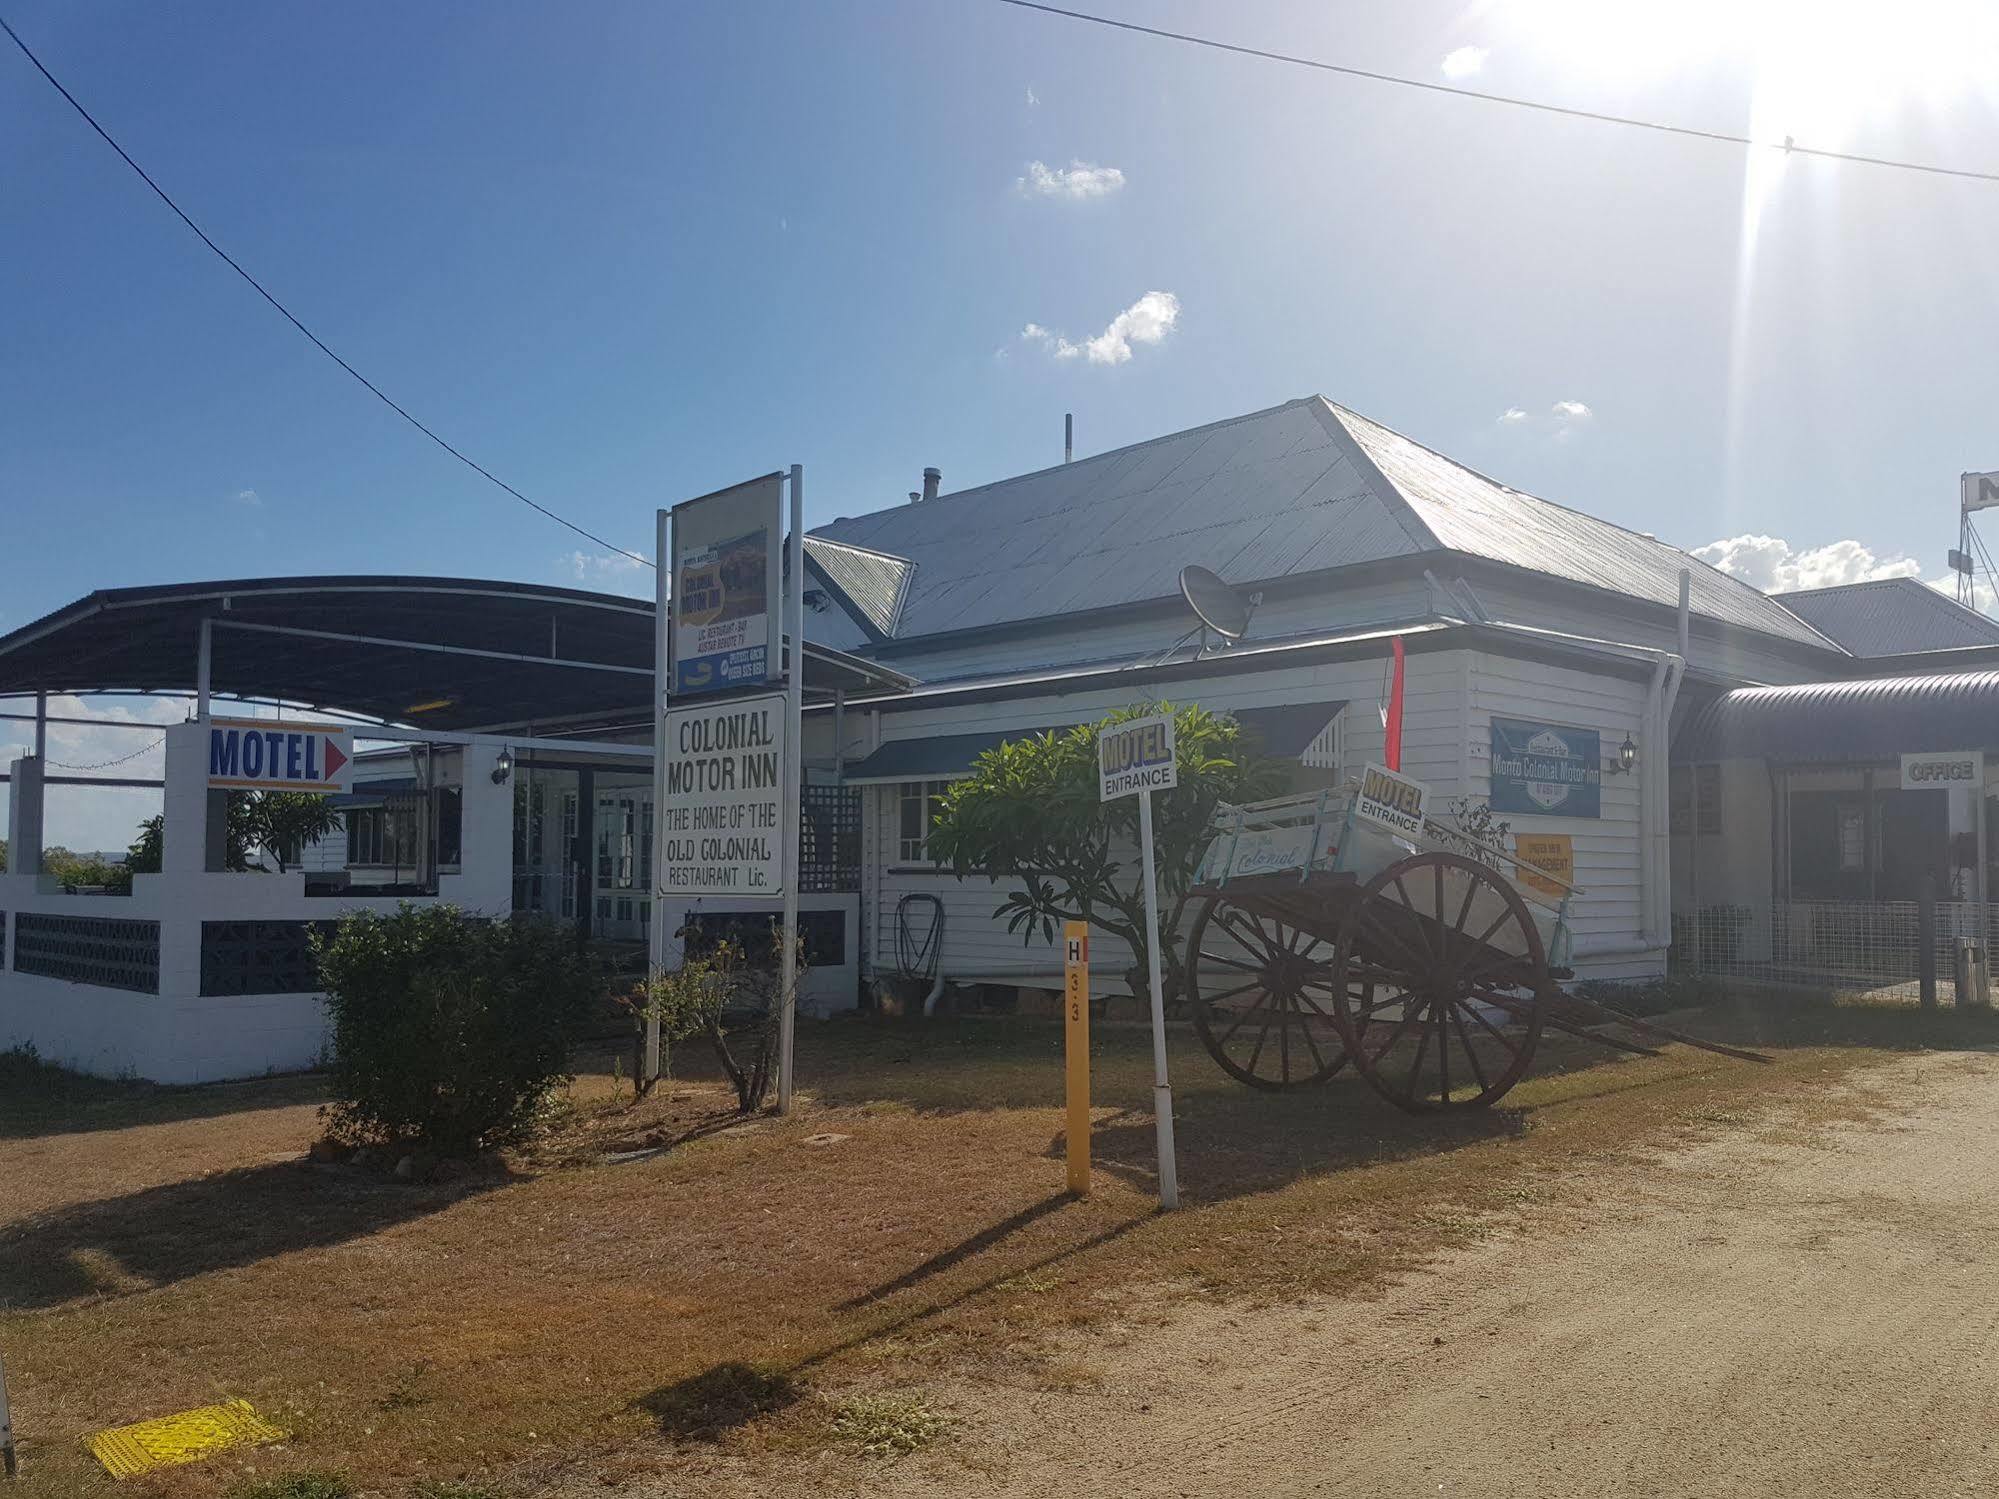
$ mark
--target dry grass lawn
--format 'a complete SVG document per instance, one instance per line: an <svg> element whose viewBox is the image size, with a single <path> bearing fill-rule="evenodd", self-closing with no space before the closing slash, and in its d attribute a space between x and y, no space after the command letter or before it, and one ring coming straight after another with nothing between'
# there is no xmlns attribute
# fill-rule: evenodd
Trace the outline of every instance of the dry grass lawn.
<svg viewBox="0 0 1999 1499"><path fill-rule="evenodd" d="M1364 1292L1602 1158L1729 1126L1775 1092L1804 1123L1829 1086L1895 1050L1999 1043L1993 1018L1786 1003L1688 1016L1688 1028L1776 1051L1776 1065L1759 1068L1676 1047L1659 1059L1622 1059L1580 1044L1543 1045L1544 1065L1490 1115L1410 1119L1344 1075L1308 1095L1254 1094L1223 1078L1184 1027L1173 1038L1185 1212L1153 1212L1148 1035L1140 1026L1097 1027L1097 1191L1082 1203L1063 1196L1060 1028L1029 1021L839 1022L800 1031L802 1105L792 1118L736 1121L691 1052L687 1079L633 1108L605 1072L585 1072L555 1133L500 1172L422 1186L304 1161L320 1094L310 1077L180 1091L91 1083L0 1063L0 1331L28 1488L33 1494L109 1494L79 1441L95 1429L240 1395L296 1434L291 1444L126 1482L126 1489L195 1496L290 1468L345 1469L369 1492L405 1496L419 1480L475 1479L520 1492L557 1473L596 1472L607 1483L663 1469L698 1489L703 1464L760 1447L843 1463L839 1422L946 1369L1032 1390L1089 1382L1044 1349L1045 1335L1067 1325L1159 1315L1175 1296L1270 1298Z"/></svg>

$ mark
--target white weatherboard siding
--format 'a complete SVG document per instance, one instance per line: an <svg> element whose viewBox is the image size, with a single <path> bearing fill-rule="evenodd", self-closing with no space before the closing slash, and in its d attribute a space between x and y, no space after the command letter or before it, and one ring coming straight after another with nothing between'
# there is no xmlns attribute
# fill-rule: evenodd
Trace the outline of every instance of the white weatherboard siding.
<svg viewBox="0 0 1999 1499"><path fill-rule="evenodd" d="M1574 592L1554 583L1540 584L1524 581L1496 583L1481 581L1474 585L1475 595L1494 621L1677 653L1677 621L1672 615L1624 603L1614 596ZM1833 657L1811 660L1808 650L1737 631L1726 635L1712 622L1698 615L1690 619L1689 669L1736 682L1776 685L1822 680Z"/></svg>
<svg viewBox="0 0 1999 1499"><path fill-rule="evenodd" d="M960 733L1024 731L1066 722L1093 722L1110 711L1155 697L1219 711L1320 701L1347 701L1342 721L1343 770L1351 775L1382 755L1383 733L1379 707L1385 688L1385 657L1148 685L1142 692L1100 687L1084 692L997 701L972 701L880 716L881 743ZM902 895L934 894L945 902L944 972L949 976L1031 975L1052 983L1059 979L1059 954L1038 936L1026 945L992 914L1010 886L902 864L897 858L897 786L869 787L863 921L869 929L872 972L892 975L896 959L896 907ZM1472 653L1451 651L1409 656L1405 681L1404 769L1429 783L1439 811L1463 791L1463 685ZM1132 960L1122 944L1099 933L1092 952L1092 968L1108 987Z"/></svg>
<svg viewBox="0 0 1999 1499"><path fill-rule="evenodd" d="M1430 786L1435 812L1446 816L1455 798L1488 796L1490 723L1494 715L1597 731L1606 757L1628 736L1639 740L1647 682L1486 652L1460 650L1410 655L1406 671L1403 768ZM943 965L946 975L997 979L1018 974L1053 983L1060 962L1052 944L1037 937L1025 944L992 915L1009 886L903 864L897 856L897 787L869 787L863 920L869 931L871 971L884 976L895 971L897 902L906 894L934 894L945 903ZM1664 746L1642 747L1634 774L1604 776L1599 819L1508 815L1516 831L1567 834L1575 840L1578 883L1585 889L1571 915L1578 946L1636 943L1641 917L1639 782L1644 773L1666 774ZM1220 710L1344 698L1342 769L1351 775L1382 754L1381 700L1386 662L1366 659L1151 686L1151 695ZM957 733L1023 731L1059 723L1091 721L1149 695L1098 688L1087 692L996 701L973 701L880 716L881 743ZM1580 961L1578 972L1589 977L1639 976L1660 972L1663 958L1658 953ZM1122 943L1100 935L1092 963L1107 990L1131 960Z"/></svg>
<svg viewBox="0 0 1999 1499"><path fill-rule="evenodd" d="M978 678L1066 667L1089 662L1156 659L1200 621L1183 606L1168 605L1157 610L1085 625L1072 621L1045 622L1036 628L922 645L879 654L884 664L933 684L963 677ZM1272 597L1254 611L1247 644L1330 635L1423 617L1433 607L1429 586L1420 579L1342 584L1332 580L1307 592ZM1181 647L1183 658L1194 650L1191 644Z"/></svg>
<svg viewBox="0 0 1999 1499"><path fill-rule="evenodd" d="M1648 683L1482 652L1473 660L1467 716L1471 793L1482 800L1490 794L1490 724L1495 716L1597 731L1604 756L1612 760L1627 734L1638 746L1638 764L1632 773L1603 775L1599 819L1501 814L1519 832L1569 835L1575 840L1576 882L1584 892L1571 909L1571 928L1578 948L1637 941L1641 920L1640 779L1647 774L1667 775L1667 746L1643 744L1641 728ZM1587 977L1636 977L1663 971L1663 954L1577 961L1578 974Z"/></svg>

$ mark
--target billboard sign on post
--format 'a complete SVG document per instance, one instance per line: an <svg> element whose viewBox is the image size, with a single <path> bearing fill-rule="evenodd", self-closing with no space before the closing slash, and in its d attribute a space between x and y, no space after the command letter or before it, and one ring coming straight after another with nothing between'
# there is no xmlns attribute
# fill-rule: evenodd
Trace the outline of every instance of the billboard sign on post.
<svg viewBox="0 0 1999 1499"><path fill-rule="evenodd" d="M785 892L784 858L786 699L783 693L670 708L664 718L661 751L664 800L659 810L660 893L669 896L778 896Z"/></svg>
<svg viewBox="0 0 1999 1499"><path fill-rule="evenodd" d="M678 696L763 686L779 676L781 651L778 615L782 576L781 475L775 473L677 506L672 510L670 604L672 613L670 693Z"/></svg>

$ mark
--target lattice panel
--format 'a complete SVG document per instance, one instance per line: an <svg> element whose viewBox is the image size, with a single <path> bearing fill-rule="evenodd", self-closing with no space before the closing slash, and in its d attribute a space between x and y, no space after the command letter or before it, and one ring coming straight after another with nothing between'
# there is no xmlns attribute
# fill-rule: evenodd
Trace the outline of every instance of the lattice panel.
<svg viewBox="0 0 1999 1499"><path fill-rule="evenodd" d="M860 890L863 821L861 788L811 785L801 787L800 868L800 890L809 893L853 892Z"/></svg>
<svg viewBox="0 0 1999 1499"><path fill-rule="evenodd" d="M159 993L159 922L147 920L20 913L16 918L13 939L13 971L95 986L152 994Z"/></svg>
<svg viewBox="0 0 1999 1499"><path fill-rule="evenodd" d="M309 944L314 930L330 936L338 923L330 921L265 920L202 923L201 994L206 997L309 993L321 987Z"/></svg>

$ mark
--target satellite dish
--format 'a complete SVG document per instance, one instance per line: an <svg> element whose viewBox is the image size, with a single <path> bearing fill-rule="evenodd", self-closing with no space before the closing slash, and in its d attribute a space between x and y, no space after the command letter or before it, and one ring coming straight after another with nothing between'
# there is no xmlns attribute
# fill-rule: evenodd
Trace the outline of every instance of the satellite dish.
<svg viewBox="0 0 1999 1499"><path fill-rule="evenodd" d="M1189 606L1204 625L1230 643L1238 642L1246 632L1250 616L1250 608L1233 588L1210 569L1190 564L1182 568L1179 576L1180 588Z"/></svg>

